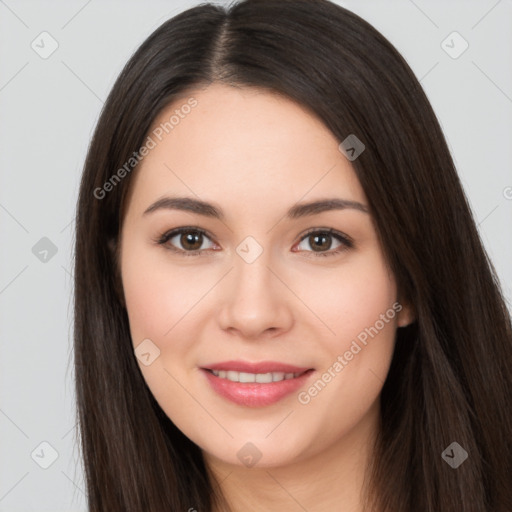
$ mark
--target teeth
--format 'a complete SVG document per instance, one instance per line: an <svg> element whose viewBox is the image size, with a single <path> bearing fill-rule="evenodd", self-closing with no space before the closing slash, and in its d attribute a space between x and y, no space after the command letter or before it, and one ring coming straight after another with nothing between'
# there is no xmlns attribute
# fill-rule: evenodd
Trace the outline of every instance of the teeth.
<svg viewBox="0 0 512 512"><path fill-rule="evenodd" d="M256 382L256 374L241 372L240 373L233 371L234 372L229 372L227 377L234 381L236 380L242 383Z"/></svg>
<svg viewBox="0 0 512 512"><path fill-rule="evenodd" d="M217 370L210 370L215 376L235 382L246 383L268 383L291 379L299 376L303 373L295 373L273 372L262 374L261 373L257 374L244 372Z"/></svg>

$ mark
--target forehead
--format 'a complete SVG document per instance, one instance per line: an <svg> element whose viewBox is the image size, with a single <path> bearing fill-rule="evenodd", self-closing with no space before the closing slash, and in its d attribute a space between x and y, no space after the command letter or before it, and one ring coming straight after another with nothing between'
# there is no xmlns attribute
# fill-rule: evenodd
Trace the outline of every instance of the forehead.
<svg viewBox="0 0 512 512"><path fill-rule="evenodd" d="M350 163L338 148L340 142L314 114L295 102L281 95L250 87L238 88L216 83L204 88L192 90L169 105L156 117L148 134L156 143L139 165L132 184L133 194L142 204L168 193L183 193L224 203L236 197L253 209L261 200L268 204L294 203L302 198L307 199L334 194L344 198L365 202L364 194Z"/></svg>

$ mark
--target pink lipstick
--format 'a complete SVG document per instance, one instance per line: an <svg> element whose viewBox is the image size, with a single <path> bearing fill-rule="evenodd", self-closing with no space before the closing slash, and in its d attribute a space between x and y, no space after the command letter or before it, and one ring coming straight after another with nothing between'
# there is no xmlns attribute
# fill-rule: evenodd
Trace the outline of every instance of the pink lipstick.
<svg viewBox="0 0 512 512"><path fill-rule="evenodd" d="M297 390L304 385L314 371L314 368L302 367L271 361L266 361L255 363L240 361L226 361L226 362L211 364L201 368L203 373L214 390L221 396L239 405L250 407L260 407L270 405L275 403Z"/></svg>

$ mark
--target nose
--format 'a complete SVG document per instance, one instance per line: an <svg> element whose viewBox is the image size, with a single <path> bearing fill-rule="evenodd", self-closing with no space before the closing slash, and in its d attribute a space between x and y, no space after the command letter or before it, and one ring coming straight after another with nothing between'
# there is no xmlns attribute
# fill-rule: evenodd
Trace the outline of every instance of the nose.
<svg viewBox="0 0 512 512"><path fill-rule="evenodd" d="M222 329L243 338L254 340L268 336L273 337L290 329L293 324L293 307L294 295L286 285L286 277L280 274L279 269L272 268L268 252L264 251L255 261L249 262L237 254L234 257L233 268L226 278L219 298L218 323Z"/></svg>

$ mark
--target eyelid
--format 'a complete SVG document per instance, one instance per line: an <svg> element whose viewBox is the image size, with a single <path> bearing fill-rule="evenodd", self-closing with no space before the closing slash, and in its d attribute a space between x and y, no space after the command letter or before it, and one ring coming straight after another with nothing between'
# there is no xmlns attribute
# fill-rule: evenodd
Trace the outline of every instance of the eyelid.
<svg viewBox="0 0 512 512"><path fill-rule="evenodd" d="M205 254L206 250L185 251L181 249L174 247L170 245L166 245L168 241L176 236L186 232L196 232L201 234L211 240L215 244L213 240L213 236L205 229L193 226L184 226L178 228L172 229L164 233L153 240L157 244L165 246L166 249L184 256L201 256Z"/></svg>
<svg viewBox="0 0 512 512"><path fill-rule="evenodd" d="M350 237L344 233L333 228L321 228L315 227L309 229L305 232L300 235L299 241L301 241L309 235L313 233L322 233L332 235L341 238L345 243L353 245L353 241L351 237Z"/></svg>
<svg viewBox="0 0 512 512"><path fill-rule="evenodd" d="M300 252L310 253L307 257L325 257L336 256L346 250L354 247L354 242L352 238L345 234L333 228L322 228L316 227L308 229L305 233L300 235L298 245L312 233L327 234L337 239L341 243L340 247L334 250L322 251L297 251Z"/></svg>
<svg viewBox="0 0 512 512"><path fill-rule="evenodd" d="M312 227L300 235L298 241L294 246L299 244L308 237L311 233L327 234L337 239L343 245L335 250L321 251L294 251L292 252L312 253L313 257L322 256L334 256L345 250L353 247L354 243L351 237L333 228ZM207 230L194 226L184 226L167 231L153 240L157 244L164 245L172 238L185 232L194 232L199 233L211 240L215 244L213 237ZM209 252L204 249L200 249L193 251L187 251L168 245L167 249L184 256L201 256Z"/></svg>

